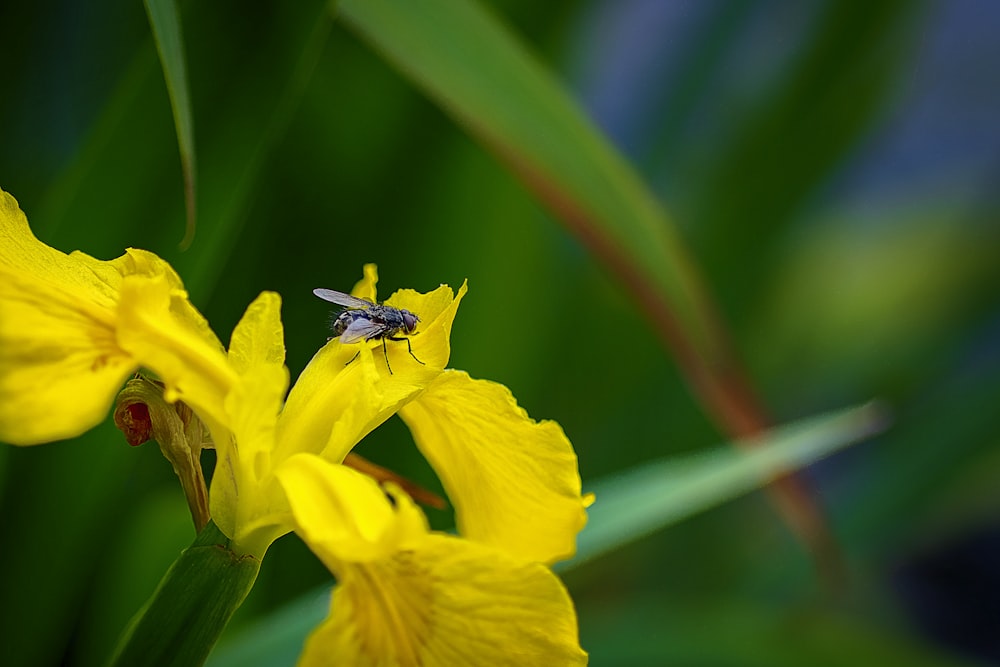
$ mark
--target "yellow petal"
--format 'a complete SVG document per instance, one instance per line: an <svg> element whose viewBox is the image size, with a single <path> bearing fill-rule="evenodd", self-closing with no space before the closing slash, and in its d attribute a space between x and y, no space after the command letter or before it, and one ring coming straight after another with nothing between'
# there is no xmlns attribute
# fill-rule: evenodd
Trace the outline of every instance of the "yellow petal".
<svg viewBox="0 0 1000 667"><path fill-rule="evenodd" d="M299 454L282 463L276 473L284 489L297 526L296 531L324 563L332 569L344 562L369 562L386 558L404 544L427 532L427 523L421 512L406 495L400 492L395 505L389 501L381 487L372 479L345 466L332 463L312 454Z"/></svg>
<svg viewBox="0 0 1000 667"><path fill-rule="evenodd" d="M459 305L467 290L467 282L464 282L456 296L447 285L442 285L429 293L423 294L407 289L398 291L386 300L386 304L412 312L420 318L416 331L407 337L410 341L414 356L429 367L443 369L448 363L450 356L450 335L453 322ZM396 356L390 355L394 371L397 367L394 358L399 357L404 364L409 354L402 343L397 343L395 347Z"/></svg>
<svg viewBox="0 0 1000 667"><path fill-rule="evenodd" d="M28 445L77 436L106 418L115 394L136 364L119 348L114 337L115 284L121 277L106 262L98 269L39 242L31 232L26 219L13 197L0 190L0 440L15 444Z"/></svg>
<svg viewBox="0 0 1000 667"><path fill-rule="evenodd" d="M397 411L399 406L420 392L438 372L426 369L390 374L384 372L385 361L375 357L372 350L363 345L345 346L333 339L317 353L292 387L280 419L275 459L279 461L298 453L322 454L327 460L338 462L368 433ZM381 347L375 354L382 355ZM379 372L378 363L384 371ZM356 358L345 365L356 354Z"/></svg>
<svg viewBox="0 0 1000 667"><path fill-rule="evenodd" d="M266 367L279 368L283 366L285 357L283 326L280 318L281 296L273 292L262 292L247 308L242 318L233 331L228 352L229 359L237 373L243 375L256 367Z"/></svg>
<svg viewBox="0 0 1000 667"><path fill-rule="evenodd" d="M225 425L233 437L216 441L217 458L216 471L212 481L211 504L213 517L220 530L232 538L237 547L260 556L271 542L290 528L281 526L281 518L288 513L283 493L271 477L276 424L288 382L288 373L284 365L283 327L280 318L280 296L271 292L264 292L249 306L232 333L228 359L238 378L224 398Z"/></svg>
<svg viewBox="0 0 1000 667"><path fill-rule="evenodd" d="M523 559L550 562L570 557L575 551L575 537L587 521L576 456L560 425L551 421L534 422L517 404L507 388L499 384L470 378L465 372L446 370L424 393L400 410L419 447L437 473L455 509L459 531L463 536L495 547Z"/></svg>
<svg viewBox="0 0 1000 667"><path fill-rule="evenodd" d="M143 250L129 248L123 256L108 263L115 265L122 276L139 276L158 277L165 280L170 289L169 309L173 319L182 324L184 329L196 338L201 339L208 347L221 349L222 345L205 318L190 301L180 278L169 264L154 254Z"/></svg>
<svg viewBox="0 0 1000 667"><path fill-rule="evenodd" d="M263 292L247 309L232 334L228 358L239 380L226 399L226 412L231 430L235 433L244 468L253 480L260 480L272 473L270 461L275 442L275 431L285 392L288 386L288 372L284 365L285 354L282 323L280 317L281 296L272 292Z"/></svg>
<svg viewBox="0 0 1000 667"><path fill-rule="evenodd" d="M579 646L575 613L568 594L553 573L541 564L521 562L483 545L452 536L430 534L388 558L369 563L340 565L329 618L310 635L298 664L302 667L328 665L333 656L339 664L366 667L397 665L408 667L519 667L586 664L588 658Z"/></svg>
<svg viewBox="0 0 1000 667"><path fill-rule="evenodd" d="M353 296L373 302L377 301L377 294L376 289L378 278L377 269L377 265L371 263L363 265L363 278L357 282L351 292Z"/></svg>

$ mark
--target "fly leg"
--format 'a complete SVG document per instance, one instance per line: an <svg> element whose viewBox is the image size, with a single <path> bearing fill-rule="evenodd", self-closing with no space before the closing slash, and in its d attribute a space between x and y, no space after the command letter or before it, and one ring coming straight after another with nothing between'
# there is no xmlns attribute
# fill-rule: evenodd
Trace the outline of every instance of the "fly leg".
<svg viewBox="0 0 1000 667"><path fill-rule="evenodd" d="M422 365L427 365L415 356L412 351L412 346L409 338L397 337L389 337L389 339L394 341L401 342L406 342L408 347L408 351L411 357L416 361Z"/></svg>
<svg viewBox="0 0 1000 667"><path fill-rule="evenodd" d="M388 359L386 341L385 337L382 338L383 347L383 351L388 371L392 376L393 372L391 369L391 366Z"/></svg>

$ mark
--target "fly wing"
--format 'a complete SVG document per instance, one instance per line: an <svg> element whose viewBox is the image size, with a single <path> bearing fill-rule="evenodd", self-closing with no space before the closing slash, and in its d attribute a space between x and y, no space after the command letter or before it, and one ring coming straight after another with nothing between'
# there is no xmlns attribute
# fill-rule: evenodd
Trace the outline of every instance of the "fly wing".
<svg viewBox="0 0 1000 667"><path fill-rule="evenodd" d="M352 321L344 331L339 338L342 343L347 344L356 342L365 339L377 337L385 332L385 327L381 324L373 322L363 317L361 317Z"/></svg>
<svg viewBox="0 0 1000 667"><path fill-rule="evenodd" d="M347 308L360 309L366 309L372 306L372 302L357 298L351 295L337 291L321 288L313 289L313 294L322 299Z"/></svg>

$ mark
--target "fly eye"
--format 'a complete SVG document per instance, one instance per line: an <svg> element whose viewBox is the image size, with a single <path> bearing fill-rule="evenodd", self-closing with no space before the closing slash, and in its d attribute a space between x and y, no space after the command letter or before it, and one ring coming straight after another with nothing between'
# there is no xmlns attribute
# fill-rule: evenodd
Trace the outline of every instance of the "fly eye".
<svg viewBox="0 0 1000 667"><path fill-rule="evenodd" d="M404 326L407 333L414 331L419 321L418 317L409 311L403 310L402 315Z"/></svg>

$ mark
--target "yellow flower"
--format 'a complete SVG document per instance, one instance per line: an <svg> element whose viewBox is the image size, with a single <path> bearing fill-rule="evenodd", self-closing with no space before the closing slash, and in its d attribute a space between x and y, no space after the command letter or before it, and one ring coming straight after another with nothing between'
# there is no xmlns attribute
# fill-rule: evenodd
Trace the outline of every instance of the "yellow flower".
<svg viewBox="0 0 1000 667"><path fill-rule="evenodd" d="M223 348L202 317L188 301L179 278L168 264L151 253L132 249L113 261L101 261L79 252L67 255L36 240L14 198L0 189L0 441L27 446L77 436L106 419L114 397L127 377L143 364L165 379L170 400L186 399L207 423L220 419L222 395L209 390L229 384L233 374L220 355ZM160 368L142 359L131 329L136 322L148 329L163 329L162 344L172 352ZM198 369L192 373L178 374L181 368Z"/></svg>
<svg viewBox="0 0 1000 667"><path fill-rule="evenodd" d="M579 649L573 604L556 576L542 564L571 554L585 515L575 455L557 424L532 422L501 385L473 380L463 373L446 370L450 329L461 296L444 286L424 296L405 289L387 302L420 315L421 327L411 340L416 362L401 342L386 347L394 372L390 373L379 341L347 346L334 339L318 352L292 389L280 414L281 327L276 296L265 293L252 304L234 331L229 353L241 381L230 403L244 407L231 413L234 437L230 447L218 446L219 462L212 490L212 512L219 527L245 548L257 554L290 524L339 579L329 617L308 640L301 664L326 664L331 656L351 665L518 665L585 664L587 655ZM456 510L461 538L430 532L422 514L403 491L390 485L391 503L373 480L338 463L363 436L398 410L442 479ZM375 269L370 264L353 294L374 299Z"/></svg>
<svg viewBox="0 0 1000 667"><path fill-rule="evenodd" d="M450 329L465 287L456 295L445 285L427 294L401 289L386 302L420 315L420 325L410 339L417 362L399 342L385 342L393 372L389 371L380 340L344 345L336 338L320 349L283 402L288 382L278 295L264 292L249 307L234 331L227 354L189 301L175 272L154 254L131 250L117 260L102 262L76 252L67 256L35 240L14 199L2 192L0 218L0 439L21 445L79 434L102 420L119 385L138 365L152 370L164 382L167 401L183 400L210 428L218 454L210 496L211 517L237 552L261 556L278 536L294 529L339 578L329 620L311 637L303 661L312 664L329 651L347 664L576 664L587 660L578 646L571 600L545 564L571 556L586 518L574 451L557 423L531 421L503 385L472 379L463 372L445 369L450 353ZM374 481L339 464L364 436L396 412L408 424L420 449L436 470L455 509L460 538L430 532L420 512L400 489L390 486L391 503ZM353 294L375 300L376 271L370 264Z"/></svg>
<svg viewBox="0 0 1000 667"><path fill-rule="evenodd" d="M212 514L218 526L241 548L260 555L279 534L293 528L338 578L329 618L309 638L301 665L327 664L331 655L350 665L519 665L586 664L586 654L580 651L572 602L556 576L540 562L569 553L585 518L573 452L558 426L531 422L500 385L474 382L463 373L446 371L448 336L459 299L445 286L428 294L398 293L389 303L416 311L427 325L412 341L414 353L425 365L413 361L401 343L387 349L394 372L388 371L379 340L360 346L330 341L305 369L278 415L283 390L281 328L277 295L262 293L235 328L228 355L240 379L226 402L233 436L227 444L217 443L218 462L211 493ZM339 464L352 446L402 405L422 407L407 418L436 469L453 473L446 485L459 513L461 538L430 532L422 513L402 490L390 485L391 502L373 479ZM354 294L373 294L375 267L369 266ZM496 448L480 471L475 448L489 444ZM526 502L537 517L527 517L517 502ZM549 479L566 479L566 489L550 486ZM470 452L452 452L464 438ZM451 425L455 433L441 435Z"/></svg>

